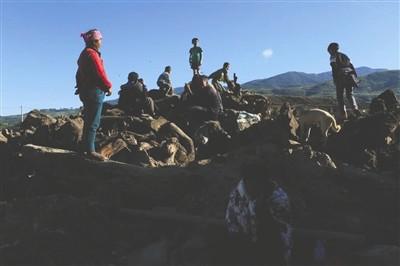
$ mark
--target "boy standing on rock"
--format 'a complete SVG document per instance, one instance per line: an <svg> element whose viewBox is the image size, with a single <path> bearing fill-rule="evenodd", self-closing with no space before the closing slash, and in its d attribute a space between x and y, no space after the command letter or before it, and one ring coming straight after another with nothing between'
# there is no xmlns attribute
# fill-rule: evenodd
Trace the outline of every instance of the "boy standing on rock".
<svg viewBox="0 0 400 266"><path fill-rule="evenodd" d="M198 46L199 40L198 38L193 38L192 41L193 47L190 49L189 54L190 52L189 61L190 65L193 71L193 75L200 75L199 70L202 63L202 49Z"/></svg>

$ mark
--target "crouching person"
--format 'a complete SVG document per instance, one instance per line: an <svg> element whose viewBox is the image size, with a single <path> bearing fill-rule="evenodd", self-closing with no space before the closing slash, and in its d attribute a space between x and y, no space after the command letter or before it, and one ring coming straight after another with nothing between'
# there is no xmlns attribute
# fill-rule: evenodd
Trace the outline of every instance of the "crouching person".
<svg viewBox="0 0 400 266"><path fill-rule="evenodd" d="M128 76L128 82L122 85L121 84L121 89L119 92L119 97L118 104L119 108L123 110L128 114L138 115L144 113L154 116L155 108L154 101L149 97L147 97L147 89L142 79L139 79L139 75L135 72L131 72Z"/></svg>
<svg viewBox="0 0 400 266"><path fill-rule="evenodd" d="M192 80L193 90L194 94L191 98L191 103L187 111L188 120L191 125L192 130L195 130L206 121L213 120L218 120L219 116L223 111L223 106L221 97L218 91L212 86L208 82L208 76L203 76L195 75Z"/></svg>
<svg viewBox="0 0 400 266"><path fill-rule="evenodd" d="M288 265L291 254L292 240L292 229L289 223L290 209L288 196L282 188L270 179L263 162L253 162L244 165L241 172L243 177L240 181L235 189L230 193L225 219L228 231L233 240L232 255L239 256L236 261L248 265L261 265L265 264L278 265Z"/></svg>

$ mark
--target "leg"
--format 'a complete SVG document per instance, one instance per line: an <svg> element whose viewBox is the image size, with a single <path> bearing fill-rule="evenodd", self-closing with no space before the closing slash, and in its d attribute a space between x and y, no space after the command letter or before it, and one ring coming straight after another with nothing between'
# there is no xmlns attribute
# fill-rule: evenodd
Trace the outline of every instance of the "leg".
<svg viewBox="0 0 400 266"><path fill-rule="evenodd" d="M346 87L346 97L349 103L350 104L354 114L357 116L355 117L360 117L362 115L358 108L355 98L353 94L353 87L349 86L350 87Z"/></svg>
<svg viewBox="0 0 400 266"><path fill-rule="evenodd" d="M305 141L306 142L308 142L309 136L310 136L311 128L312 127L308 127L306 130L305 138L306 136Z"/></svg>
<svg viewBox="0 0 400 266"><path fill-rule="evenodd" d="M144 112L153 116L154 116L155 110L153 98L152 100L150 97L146 97L144 101Z"/></svg>
<svg viewBox="0 0 400 266"><path fill-rule="evenodd" d="M336 87L336 92L338 107L338 111L341 115L345 113L345 107L343 95L344 91L344 87L342 85L338 84Z"/></svg>
<svg viewBox="0 0 400 266"><path fill-rule="evenodd" d="M97 130L100 125L101 114L103 103L101 102L102 103L97 103L93 104L93 108L91 114L92 115L88 118L91 120L87 122L89 122L87 136L87 146L88 152L94 152L95 150L95 142L96 134Z"/></svg>
<svg viewBox="0 0 400 266"><path fill-rule="evenodd" d="M357 110L358 108L355 98L353 94L353 87L350 86L345 88L346 93L346 97L352 109L353 110Z"/></svg>
<svg viewBox="0 0 400 266"><path fill-rule="evenodd" d="M84 143L84 151L88 152L88 155L93 159L104 161L106 158L100 154L95 152L95 143L96 133L98 128L100 124L100 120L105 93L100 90L101 89L96 89L91 98L87 98L84 102L84 137L83 135Z"/></svg>

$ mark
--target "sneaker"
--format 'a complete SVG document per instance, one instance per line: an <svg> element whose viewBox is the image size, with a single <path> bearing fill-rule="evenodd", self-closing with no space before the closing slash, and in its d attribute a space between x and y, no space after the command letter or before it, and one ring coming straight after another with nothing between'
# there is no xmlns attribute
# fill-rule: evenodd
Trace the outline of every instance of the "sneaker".
<svg viewBox="0 0 400 266"><path fill-rule="evenodd" d="M92 152L88 152L87 155L88 158L94 160L100 161L104 161L108 160L108 158L99 153L98 153L94 151Z"/></svg>

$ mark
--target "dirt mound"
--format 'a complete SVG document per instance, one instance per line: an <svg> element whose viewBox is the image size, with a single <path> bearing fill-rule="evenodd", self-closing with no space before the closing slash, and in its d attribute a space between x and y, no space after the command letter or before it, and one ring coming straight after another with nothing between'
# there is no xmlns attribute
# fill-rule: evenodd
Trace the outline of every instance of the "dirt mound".
<svg viewBox="0 0 400 266"><path fill-rule="evenodd" d="M36 265L109 264L127 265L143 260L147 255L157 253L162 264L174 262L183 265L193 263L229 263L223 253L224 224L223 220L229 193L241 178L239 169L245 161L262 160L274 178L287 192L290 197L297 244L294 257L298 263L310 260L316 240L324 242L332 257L344 259L343 263L368 256L372 251L356 253L356 249L366 247L370 244L383 245L399 245L398 230L400 208L397 199L399 191L398 168L400 113L397 107L345 122L339 134L330 133L326 145L318 141L318 128L310 133L314 142L300 143L297 134L298 125L293 108L285 104L274 114L270 98L245 93L241 95L224 95L224 101L234 108L226 111L219 121L209 121L192 133L183 120L178 105L166 103L165 113L158 117L125 115L123 111L110 106L105 108L96 142L98 150L112 160L105 162L98 162L87 159L77 152L82 132L82 118L78 116L53 118L34 111L30 113L20 128L3 130L0 135L0 159L2 163L0 218L0 257L4 265L32 264Z"/></svg>

